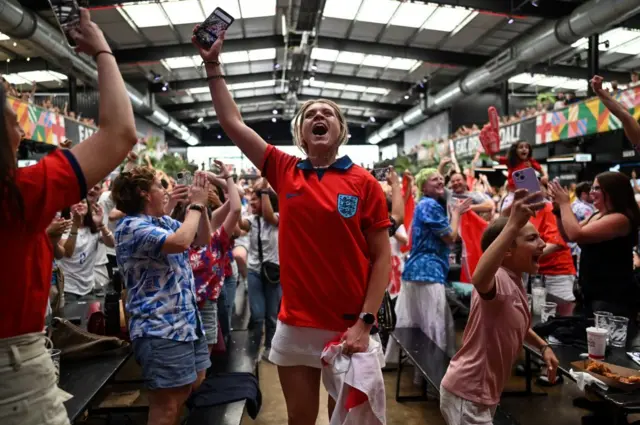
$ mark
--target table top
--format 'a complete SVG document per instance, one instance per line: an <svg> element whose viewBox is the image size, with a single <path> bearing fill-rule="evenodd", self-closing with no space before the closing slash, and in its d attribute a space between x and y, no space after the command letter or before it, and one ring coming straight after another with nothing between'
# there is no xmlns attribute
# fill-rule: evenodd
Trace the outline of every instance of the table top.
<svg viewBox="0 0 640 425"><path fill-rule="evenodd" d="M106 356L86 360L62 361L60 369L60 378L59 387L74 397L64 403L70 420L73 422L88 406L91 401L97 394L118 371L128 359L132 352Z"/></svg>

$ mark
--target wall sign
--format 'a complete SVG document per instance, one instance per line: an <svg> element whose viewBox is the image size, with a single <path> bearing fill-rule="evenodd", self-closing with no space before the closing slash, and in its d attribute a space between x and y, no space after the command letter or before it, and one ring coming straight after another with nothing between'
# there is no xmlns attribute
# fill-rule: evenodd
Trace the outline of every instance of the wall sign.
<svg viewBox="0 0 640 425"><path fill-rule="evenodd" d="M536 131L536 121L534 117L530 119L524 120L508 125L500 127L500 150L503 151L507 149L514 143L520 140L526 141L532 144L534 143ZM473 157L480 146L479 133L472 135L459 138L452 140L455 153L457 159L462 160Z"/></svg>

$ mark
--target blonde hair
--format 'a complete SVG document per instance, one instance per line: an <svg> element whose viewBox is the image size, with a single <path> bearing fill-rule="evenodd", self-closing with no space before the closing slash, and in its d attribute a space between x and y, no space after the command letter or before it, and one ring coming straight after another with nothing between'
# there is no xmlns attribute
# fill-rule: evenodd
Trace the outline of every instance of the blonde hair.
<svg viewBox="0 0 640 425"><path fill-rule="evenodd" d="M434 168L424 168L419 171L415 178L416 185L418 189L418 198L422 198L423 194L423 187L426 181L430 179L434 174L438 173L438 170Z"/></svg>
<svg viewBox="0 0 640 425"><path fill-rule="evenodd" d="M340 108L335 102L325 99L316 99L307 101L306 101L294 117L291 123L293 139L294 144L304 152L307 153L307 148L302 135L302 129L304 120L304 116L309 108L314 104L321 103L328 105L334 110L340 124L339 146L347 143L348 139L348 130L345 117Z"/></svg>

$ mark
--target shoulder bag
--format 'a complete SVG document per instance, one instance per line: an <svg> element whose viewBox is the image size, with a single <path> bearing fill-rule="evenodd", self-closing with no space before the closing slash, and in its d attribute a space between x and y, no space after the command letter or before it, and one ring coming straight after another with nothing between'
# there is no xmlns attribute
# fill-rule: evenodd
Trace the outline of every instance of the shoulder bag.
<svg viewBox="0 0 640 425"><path fill-rule="evenodd" d="M276 285L280 284L280 266L273 262L268 261L264 261L263 256L263 250L261 238L261 217L256 215L257 226L258 232L257 236L258 240L258 252L259 256L261 277L263 281L271 284Z"/></svg>

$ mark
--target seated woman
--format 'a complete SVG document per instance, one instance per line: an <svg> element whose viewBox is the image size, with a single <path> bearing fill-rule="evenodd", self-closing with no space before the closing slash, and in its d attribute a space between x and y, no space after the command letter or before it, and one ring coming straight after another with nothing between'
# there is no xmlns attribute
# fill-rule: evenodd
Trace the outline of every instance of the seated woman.
<svg viewBox="0 0 640 425"><path fill-rule="evenodd" d="M164 215L166 191L152 168L136 167L129 172L124 172L114 181L112 193L117 209L127 215L119 223L116 231L117 261L127 289L126 309L130 316L129 329L135 355L142 368L149 390L149 425L175 425L178 421L182 406L191 392L201 384L210 363L202 321L196 305L193 274L188 260L188 250L191 245L206 246L212 237L206 207L209 184L205 174L197 173L189 192L189 203L183 224Z"/></svg>

